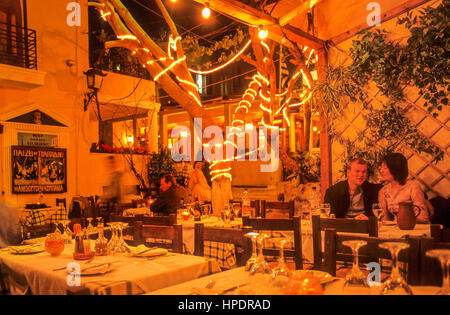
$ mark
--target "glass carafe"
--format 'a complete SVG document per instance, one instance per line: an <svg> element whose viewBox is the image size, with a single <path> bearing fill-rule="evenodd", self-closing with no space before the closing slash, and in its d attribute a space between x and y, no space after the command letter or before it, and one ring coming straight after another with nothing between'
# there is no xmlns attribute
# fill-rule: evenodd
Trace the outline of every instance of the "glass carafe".
<svg viewBox="0 0 450 315"><path fill-rule="evenodd" d="M98 256L104 256L108 254L108 241L104 236L104 227L103 223L98 223L97 227L98 231L98 237L96 241L95 242L95 254Z"/></svg>

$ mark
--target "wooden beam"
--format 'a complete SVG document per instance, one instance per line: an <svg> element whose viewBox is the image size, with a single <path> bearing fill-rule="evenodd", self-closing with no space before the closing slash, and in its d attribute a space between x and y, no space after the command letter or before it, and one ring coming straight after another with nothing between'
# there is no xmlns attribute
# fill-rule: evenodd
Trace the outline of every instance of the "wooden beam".
<svg viewBox="0 0 450 315"><path fill-rule="evenodd" d="M410 0L392 9L387 11L381 15L381 23L386 22L400 15L424 4L433 0ZM370 26L369 27L367 23L363 23L345 32L330 39L335 45L339 44L354 36L360 32L371 28L375 26Z"/></svg>
<svg viewBox="0 0 450 315"><path fill-rule="evenodd" d="M310 4L312 2L308 1L306 1L304 2L295 8L290 11L290 12L279 18L279 23L281 26L285 26L286 25L293 19L297 16L311 9ZM320 1L318 1L314 4L316 4Z"/></svg>
<svg viewBox="0 0 450 315"><path fill-rule="evenodd" d="M268 28L269 32L269 38L279 43L281 43L285 37L295 42L299 42L311 48L320 49L324 47L325 41L322 40L308 33L289 25L280 26L279 22L274 18L267 14L235 0L193 0L199 3L204 4L208 3L210 8L226 16L229 16L253 27L263 26ZM282 44L288 46L292 46L292 44L285 42Z"/></svg>

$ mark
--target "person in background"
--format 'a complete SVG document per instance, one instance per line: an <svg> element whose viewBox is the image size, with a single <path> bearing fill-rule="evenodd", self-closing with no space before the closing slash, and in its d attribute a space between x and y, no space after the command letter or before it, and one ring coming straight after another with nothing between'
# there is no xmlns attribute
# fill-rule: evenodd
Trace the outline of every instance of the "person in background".
<svg viewBox="0 0 450 315"><path fill-rule="evenodd" d="M339 182L327 189L324 199L324 203L329 203L331 207L331 213L337 218L368 219L369 216L373 216L372 207L373 204L378 202L378 193L382 186L378 184L374 184L367 181L367 172L368 166L366 160L354 158L348 161L347 168L347 180Z"/></svg>
<svg viewBox="0 0 450 315"><path fill-rule="evenodd" d="M192 197L194 201L198 199L201 205L206 201L211 201L211 187L207 183L207 181L202 171L202 162L198 161L194 163L194 169L191 174L189 181L188 190L192 193Z"/></svg>
<svg viewBox="0 0 450 315"><path fill-rule="evenodd" d="M115 205L119 203L123 202L124 196L125 196L124 175L123 171L120 169L119 164L114 156L107 156L107 166L110 171L110 175L109 180L104 196L98 200L98 203L107 201L108 207L108 211L113 211Z"/></svg>
<svg viewBox="0 0 450 315"><path fill-rule="evenodd" d="M19 220L13 208L11 208L1 203L0 204L0 248L6 247L12 245L17 245L21 243L21 238L19 228Z"/></svg>
<svg viewBox="0 0 450 315"><path fill-rule="evenodd" d="M203 164L202 162L202 171L207 183L210 188L212 187L211 175L210 170L210 164L207 160L204 160Z"/></svg>
<svg viewBox="0 0 450 315"><path fill-rule="evenodd" d="M155 213L159 215L166 216L172 213L176 213L180 206L180 193L177 187L176 181L172 175L165 175L161 178L160 187L161 193L159 197L150 205L150 209Z"/></svg>
<svg viewBox="0 0 450 315"><path fill-rule="evenodd" d="M401 202L411 202L422 210L417 218L417 223L429 223L429 218L433 211L433 206L425 198L425 196L418 183L412 180L407 180L408 174L408 165L407 160L401 153L391 153L383 158L380 170L382 181L387 184L380 190L379 195L380 206L383 210L383 220L393 220L398 210L398 204Z"/></svg>

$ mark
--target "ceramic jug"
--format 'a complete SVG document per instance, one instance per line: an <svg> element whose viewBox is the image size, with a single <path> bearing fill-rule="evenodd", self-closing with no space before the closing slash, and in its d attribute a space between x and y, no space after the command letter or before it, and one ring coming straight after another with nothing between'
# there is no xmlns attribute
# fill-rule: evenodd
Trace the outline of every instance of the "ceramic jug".
<svg viewBox="0 0 450 315"><path fill-rule="evenodd" d="M418 215L419 215L421 211L420 207L419 207L415 205L411 202L400 202L398 205L397 223L400 230L410 230L414 229L416 223L416 219ZM418 213L416 214L415 215L414 208L418 208Z"/></svg>

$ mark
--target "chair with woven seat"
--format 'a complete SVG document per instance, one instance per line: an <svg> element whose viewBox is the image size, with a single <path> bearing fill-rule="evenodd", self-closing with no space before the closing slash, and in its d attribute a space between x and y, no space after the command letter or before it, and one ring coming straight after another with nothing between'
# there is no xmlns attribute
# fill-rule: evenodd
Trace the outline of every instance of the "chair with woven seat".
<svg viewBox="0 0 450 315"><path fill-rule="evenodd" d="M202 223L195 223L195 244L194 255L199 256L204 256L204 242L208 241L232 244L235 246L236 262L237 266L245 266L246 262L251 257L251 240L245 236L247 229L222 228L216 227L210 227L206 226Z"/></svg>
<svg viewBox="0 0 450 315"><path fill-rule="evenodd" d="M64 206L64 210L65 208L67 211L66 203L66 198L56 198L56 207L60 206Z"/></svg>
<svg viewBox="0 0 450 315"><path fill-rule="evenodd" d="M294 243L294 249L285 249L284 252L285 257L289 257L294 259L295 269L303 269L303 256L302 251L301 228L301 221L300 217L294 217L290 219L278 219L256 218L243 217L243 228L249 227L253 231L277 231L283 232L292 231L293 233L292 239ZM266 256L278 257L280 254L280 249L274 248L264 248L262 253Z"/></svg>
<svg viewBox="0 0 450 315"><path fill-rule="evenodd" d="M322 250L322 231L328 228L336 229L337 232L352 233L358 233L367 234L372 237L378 237L378 225L377 218L372 216L367 220L341 219L335 219L321 218L317 215L312 215L313 248L314 262L314 269L320 270L322 266L323 255Z"/></svg>
<svg viewBox="0 0 450 315"><path fill-rule="evenodd" d="M261 200L260 209L260 216L263 218L271 218L275 219L286 218L292 218L294 215L294 201L285 202Z"/></svg>
<svg viewBox="0 0 450 315"><path fill-rule="evenodd" d="M379 262L379 259L383 259L392 260L392 256L388 250L379 247L380 244L386 242L401 242L409 244L409 248L404 250L399 253L398 262L408 263L408 267L406 279L409 284L414 285L419 285L421 281L420 254L421 242L422 238L418 237L411 237L407 239L387 239L375 237L360 236L352 234L338 234L336 229L328 228L325 231L325 253L324 258L323 271L327 272L334 276L336 276L338 262L343 262L352 263L354 257L351 249L341 242L352 240L362 240L367 242L367 246L363 246L358 250L358 255L360 263L364 263Z"/></svg>
<svg viewBox="0 0 450 315"><path fill-rule="evenodd" d="M136 244L144 244L149 246L153 246L164 247L171 249L174 253L183 253L183 245L182 226L179 224L169 226L155 225L144 225L142 221L136 221L134 224L134 239ZM161 243L158 241L156 242L148 241L148 239L159 240L165 240L172 242L169 244Z"/></svg>

